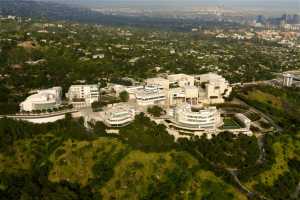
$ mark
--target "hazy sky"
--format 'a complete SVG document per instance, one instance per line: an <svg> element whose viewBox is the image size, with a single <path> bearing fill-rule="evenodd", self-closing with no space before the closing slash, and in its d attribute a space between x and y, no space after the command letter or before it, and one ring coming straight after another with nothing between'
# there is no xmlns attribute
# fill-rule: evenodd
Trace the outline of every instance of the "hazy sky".
<svg viewBox="0 0 300 200"><path fill-rule="evenodd" d="M292 11L296 13L300 13L300 0L41 0L44 1L53 1L63 3L68 3L86 6L91 7L114 6L139 7L143 7L148 8L146 7L157 8L173 8L175 7L179 8L183 7L204 6L204 5L213 6L224 5L226 9L231 7L236 8L253 9L264 10L275 10L284 12L288 11Z"/></svg>
<svg viewBox="0 0 300 200"><path fill-rule="evenodd" d="M280 3L285 4L298 4L299 6L300 0L42 0L44 1L48 1L65 2L72 3L70 2L76 3L80 2L82 4L87 4L85 5L92 4L113 3L139 3L143 3L150 4L148 3L159 4L169 4L178 3L183 5L186 4L238 4L276 4Z"/></svg>

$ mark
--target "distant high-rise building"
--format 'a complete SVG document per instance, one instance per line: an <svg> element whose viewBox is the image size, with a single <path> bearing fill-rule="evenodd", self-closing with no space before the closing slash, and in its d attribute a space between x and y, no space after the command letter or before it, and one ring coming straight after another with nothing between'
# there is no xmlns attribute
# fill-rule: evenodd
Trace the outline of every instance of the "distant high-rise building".
<svg viewBox="0 0 300 200"><path fill-rule="evenodd" d="M267 20L266 20L265 16L261 15L259 15L258 17L257 15L256 22L259 23L265 24Z"/></svg>
<svg viewBox="0 0 300 200"><path fill-rule="evenodd" d="M283 14L281 18L282 21L287 22L288 20L288 15L287 14Z"/></svg>
<svg viewBox="0 0 300 200"><path fill-rule="evenodd" d="M300 16L297 14L296 13L293 17L293 23L296 24L300 24Z"/></svg>

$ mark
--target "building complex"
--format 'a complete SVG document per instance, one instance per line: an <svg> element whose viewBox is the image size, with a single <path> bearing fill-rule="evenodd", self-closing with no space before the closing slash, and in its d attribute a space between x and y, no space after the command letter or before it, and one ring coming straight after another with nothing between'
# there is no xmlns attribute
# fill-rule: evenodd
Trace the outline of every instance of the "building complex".
<svg viewBox="0 0 300 200"><path fill-rule="evenodd" d="M110 85L107 91L114 91L114 93L110 93L118 96L122 91L127 91L129 95L129 103L120 103L107 106L98 112L91 112L91 109L82 109L86 124L90 122L102 121L107 126L113 128L126 126L134 120L137 112L145 112L146 108L150 106L158 105L166 109L168 114L164 118L165 122L169 120L170 126L180 130L202 133L216 134L222 131L223 121L220 110L211 104L221 104L225 102L225 98L229 96L232 90L228 82L221 76L211 73L206 74L193 76L184 74L167 75L159 77L147 79L142 83L133 86L117 85ZM61 104L62 89L57 87L46 90L42 90L26 99L21 105L21 110L27 111L54 108ZM99 85L95 84L93 85L72 85L66 94L69 104L72 104L75 109L79 109L91 107L92 103L100 100L100 92ZM241 114L236 114L235 117L243 126L239 131L249 131L251 122L248 118Z"/></svg>
<svg viewBox="0 0 300 200"><path fill-rule="evenodd" d="M121 85L113 85L112 88L118 94L123 91L128 91L130 99L136 107L146 107L155 105L159 105L170 111L168 116L174 126L187 130L209 132L217 131L223 124L220 111L215 107L209 105L214 104L221 104L225 102L225 98L229 96L232 90L228 81L221 76L213 73L207 73L209 74L197 75L176 74L170 75L162 75L159 77L146 79L143 84L128 87Z"/></svg>
<svg viewBox="0 0 300 200"><path fill-rule="evenodd" d="M227 81L221 76L211 73L202 75L194 76L184 74L180 74L168 75L164 77L150 78L145 80L144 85L137 86L131 87L126 87L118 85L113 86L114 90L118 93L125 90L129 93L130 99L134 99L138 105L142 106L157 105L163 105L167 107L172 106L176 106L187 103L191 104L196 105L200 103L207 104L217 104L224 103L226 97L230 95L232 89Z"/></svg>

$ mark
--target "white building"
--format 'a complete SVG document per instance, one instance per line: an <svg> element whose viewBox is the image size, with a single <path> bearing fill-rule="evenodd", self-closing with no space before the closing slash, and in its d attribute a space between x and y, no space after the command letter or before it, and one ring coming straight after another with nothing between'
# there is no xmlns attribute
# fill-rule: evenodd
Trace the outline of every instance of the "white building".
<svg viewBox="0 0 300 200"><path fill-rule="evenodd" d="M199 91L198 87L194 86L184 86L186 87L171 88L168 93L168 102L169 106L173 106L180 105L184 103L194 104L192 105L198 104Z"/></svg>
<svg viewBox="0 0 300 200"><path fill-rule="evenodd" d="M73 85L70 87L66 96L71 104L76 108L79 108L90 107L93 102L95 102L99 101L100 95L99 86L96 84L92 84L94 85Z"/></svg>
<svg viewBox="0 0 300 200"><path fill-rule="evenodd" d="M137 89L135 92L135 96L137 104L141 106L160 105L166 104L165 103L166 99L167 99L165 91L156 86L152 86L148 85L141 89Z"/></svg>
<svg viewBox="0 0 300 200"><path fill-rule="evenodd" d="M293 75L288 73L284 73L283 76L283 86L290 87L292 86L294 77Z"/></svg>
<svg viewBox="0 0 300 200"><path fill-rule="evenodd" d="M170 89L169 88L170 83L168 79L163 78L159 77L155 78L152 78L146 79L145 83L147 84L145 85L156 85L156 86L166 90Z"/></svg>
<svg viewBox="0 0 300 200"><path fill-rule="evenodd" d="M181 87L190 86L194 86L194 84L195 80L193 76L188 75L184 74L173 74L175 75L170 75L166 78L168 79L170 84L174 87Z"/></svg>
<svg viewBox="0 0 300 200"><path fill-rule="evenodd" d="M117 84L111 84L107 86L108 90L115 92L116 96L119 96L120 93L124 91L126 91L127 87L128 86Z"/></svg>
<svg viewBox="0 0 300 200"><path fill-rule="evenodd" d="M188 104L184 104L184 105L179 106L171 110L171 113L170 113L174 120L174 122L177 127L189 130L198 131L216 131L219 127L223 125L223 122L219 112L216 107L199 107L197 108L192 106Z"/></svg>
<svg viewBox="0 0 300 200"><path fill-rule="evenodd" d="M229 83L226 79L219 75L213 73L210 73L201 75L195 77L195 82L199 87L199 101L206 104L215 104L224 103L225 101L224 97L229 97L230 93L231 93L232 89L229 84Z"/></svg>
<svg viewBox="0 0 300 200"><path fill-rule="evenodd" d="M129 99L132 100L136 100L136 94L139 90L140 91L144 89L144 86L140 85L141 86L129 86L125 88L125 91L127 91L129 95Z"/></svg>
<svg viewBox="0 0 300 200"><path fill-rule="evenodd" d="M104 112L104 122L107 126L112 127L122 127L127 125L133 121L134 121L136 113L135 109L125 104L116 104L110 107L107 107L105 111Z"/></svg>
<svg viewBox="0 0 300 200"><path fill-rule="evenodd" d="M175 49L171 49L170 52L170 54L175 54L176 52L176 50Z"/></svg>
<svg viewBox="0 0 300 200"><path fill-rule="evenodd" d="M102 59L106 56L103 54L95 54L97 55L93 55L92 58L95 59Z"/></svg>
<svg viewBox="0 0 300 200"><path fill-rule="evenodd" d="M54 87L49 89L43 90L38 90L37 93L30 96L24 101L20 104L20 110L23 111L28 111L30 112L36 110L44 110L51 109L59 107L61 103L62 93L62 88L60 87Z"/></svg>

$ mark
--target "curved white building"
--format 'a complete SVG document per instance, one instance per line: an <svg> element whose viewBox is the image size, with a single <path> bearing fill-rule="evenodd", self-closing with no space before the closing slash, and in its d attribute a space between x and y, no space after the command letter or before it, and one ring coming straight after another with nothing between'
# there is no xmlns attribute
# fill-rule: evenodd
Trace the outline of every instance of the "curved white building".
<svg viewBox="0 0 300 200"><path fill-rule="evenodd" d="M189 104L185 104L183 105L178 107L174 109L173 110L173 117L175 124L182 128L191 130L204 131L215 131L218 127L222 126L223 122L221 118L220 113L217 109L216 107L198 108L194 108L190 105Z"/></svg>
<svg viewBox="0 0 300 200"><path fill-rule="evenodd" d="M20 110L23 111L28 111L30 112L34 110L44 110L56 108L61 104L62 88L60 87L54 87L49 89L43 90L39 90L37 93L30 96L24 101L20 104Z"/></svg>
<svg viewBox="0 0 300 200"><path fill-rule="evenodd" d="M122 127L127 125L133 121L134 121L136 112L135 109L127 105L119 104L115 105L112 105L114 106L107 108L107 109L104 113L104 122L107 126L112 127Z"/></svg>

